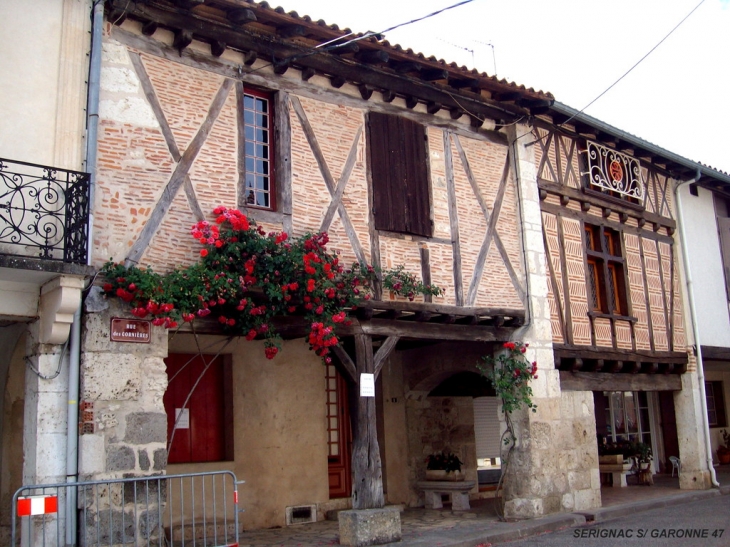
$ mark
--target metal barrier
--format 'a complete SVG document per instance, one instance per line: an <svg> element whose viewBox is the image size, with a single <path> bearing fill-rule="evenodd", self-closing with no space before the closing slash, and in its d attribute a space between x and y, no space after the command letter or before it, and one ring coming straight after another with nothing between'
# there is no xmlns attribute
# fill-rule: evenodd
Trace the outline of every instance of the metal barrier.
<svg viewBox="0 0 730 547"><path fill-rule="evenodd" d="M81 547L104 546L208 547L237 546L239 533L238 485L244 481L238 481L232 471L213 472L103 480L70 483L22 486L13 496L12 545L26 547L77 546ZM76 518L66 519L74 509Z"/></svg>

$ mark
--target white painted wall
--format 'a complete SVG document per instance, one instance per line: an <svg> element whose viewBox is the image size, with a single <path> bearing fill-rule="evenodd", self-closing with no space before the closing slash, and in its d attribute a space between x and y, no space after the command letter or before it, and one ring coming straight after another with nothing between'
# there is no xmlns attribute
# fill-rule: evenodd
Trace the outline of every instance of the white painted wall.
<svg viewBox="0 0 730 547"><path fill-rule="evenodd" d="M689 192L688 184L680 188L687 243L686 247L690 264L698 323L702 345L730 347L730 318L722 264L722 258L712 193L699 187L699 196L692 196Z"/></svg>
<svg viewBox="0 0 730 547"><path fill-rule="evenodd" d="M61 39L62 3L57 0L1 0L0 5L0 34L3 38L2 54L0 58L0 71L3 75L3 84L0 88L0 117L3 121L0 127L0 157L49 165L53 164L59 67Z"/></svg>

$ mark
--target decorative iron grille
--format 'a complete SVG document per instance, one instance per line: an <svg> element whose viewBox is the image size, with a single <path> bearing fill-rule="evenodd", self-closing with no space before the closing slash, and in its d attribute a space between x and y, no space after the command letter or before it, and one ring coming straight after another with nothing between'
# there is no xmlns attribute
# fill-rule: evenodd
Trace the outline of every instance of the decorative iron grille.
<svg viewBox="0 0 730 547"><path fill-rule="evenodd" d="M89 192L90 174L0 158L0 254L26 256L86 265L88 248Z"/></svg>
<svg viewBox="0 0 730 547"><path fill-rule="evenodd" d="M588 171L580 174L588 176L588 183L592 188L605 193L617 194L624 197L631 198L643 205L645 194L644 183L641 176L641 170L639 161L631 157L591 141L586 141L586 152Z"/></svg>

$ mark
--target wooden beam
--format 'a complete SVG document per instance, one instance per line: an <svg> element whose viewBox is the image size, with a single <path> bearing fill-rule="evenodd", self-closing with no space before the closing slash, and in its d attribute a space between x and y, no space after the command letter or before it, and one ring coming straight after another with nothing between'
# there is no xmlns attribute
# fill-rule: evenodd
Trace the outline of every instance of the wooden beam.
<svg viewBox="0 0 730 547"><path fill-rule="evenodd" d="M290 67L290 61L286 60L279 60L281 61L274 60L273 62L272 60L274 74L281 75L285 74Z"/></svg>
<svg viewBox="0 0 730 547"><path fill-rule="evenodd" d="M380 508L384 506L384 500L382 480L382 467L377 436L377 425L375 397L359 397L357 403L357 411L355 417L352 462L353 483L352 504L353 509L365 509ZM373 354L372 340L370 336L361 334L355 335L356 363L359 384L360 375L364 373L375 374L375 366Z"/></svg>
<svg viewBox="0 0 730 547"><path fill-rule="evenodd" d="M478 94L465 92L451 93L422 81L408 78L362 63L355 63L335 55L317 55L301 56L309 51L306 46L289 41L266 41L247 27L232 29L228 20L223 23L207 17L207 12L197 12L195 32L196 39L224 41L230 48L242 51L256 51L259 55L281 59L298 56L297 65L312 68L323 74L338 74L349 80L370 85L377 89L388 89L399 95L413 95L426 104L430 101L442 103L448 108L461 106L473 113L493 119L513 121L525 115L524 109L512 104L498 102ZM132 2L125 0L108 0L109 9L127 10L128 15L143 21L152 21L171 29L184 28L190 24L190 16L154 3Z"/></svg>
<svg viewBox="0 0 730 547"><path fill-rule="evenodd" d="M395 99L396 95L392 90L388 89L381 91L382 99L385 103L390 103Z"/></svg>
<svg viewBox="0 0 730 547"><path fill-rule="evenodd" d="M248 8L241 8L239 9L233 9L228 12L228 20L236 25L244 25L250 23L256 22L257 18L253 10Z"/></svg>
<svg viewBox="0 0 730 547"><path fill-rule="evenodd" d="M335 45L324 49L329 53L337 55L353 54L359 52L359 45L356 43L350 43L339 46Z"/></svg>
<svg viewBox="0 0 730 547"><path fill-rule="evenodd" d="M420 71L419 77L425 81L431 81L444 80L448 79L448 71L441 69L424 69Z"/></svg>
<svg viewBox="0 0 730 547"><path fill-rule="evenodd" d="M248 51L244 54L243 59L244 63L246 66L250 66L254 64L258 57L257 52L253 51Z"/></svg>
<svg viewBox="0 0 730 547"><path fill-rule="evenodd" d="M342 87L346 83L346 79L340 76L333 76L331 77L330 78L330 84L333 88L338 89Z"/></svg>
<svg viewBox="0 0 730 547"><path fill-rule="evenodd" d="M301 77L302 81L307 81L313 77L316 73L316 71L310 68L305 68L301 70Z"/></svg>
<svg viewBox="0 0 730 547"><path fill-rule="evenodd" d="M349 333L361 332L372 336L397 336L403 338L415 338L437 340L468 341L493 342L498 341L507 341L514 332L514 328L505 327L501 328L479 325L431 323L397 320L395 321L374 317L369 320L354 320L351 327L338 327L338 332Z"/></svg>
<svg viewBox="0 0 730 547"><path fill-rule="evenodd" d="M405 101L407 109L412 109L416 107L418 104L418 99L412 96L407 96Z"/></svg>
<svg viewBox="0 0 730 547"><path fill-rule="evenodd" d="M427 105L427 112L430 114L435 114L441 110L442 106L441 104L434 102L429 102Z"/></svg>
<svg viewBox="0 0 730 547"><path fill-rule="evenodd" d="M386 339L375 354L374 359L374 370L375 378L377 379L387 358L395 347L399 339L397 336L391 336Z"/></svg>
<svg viewBox="0 0 730 547"><path fill-rule="evenodd" d="M480 83L478 79L471 79L449 78L448 85L456 89L466 89L477 90L479 89Z"/></svg>
<svg viewBox="0 0 730 547"><path fill-rule="evenodd" d="M171 176L161 196L149 218L126 258L125 264L129 265L138 263L170 207L174 198L188 173L200 150L204 144L227 98L234 81L226 78L221 85L209 108L208 114L195 136L186 149Z"/></svg>
<svg viewBox="0 0 730 547"><path fill-rule="evenodd" d="M678 391L682 389L680 375L617 374L590 372L573 372L561 370L560 375L561 389L568 391Z"/></svg>
<svg viewBox="0 0 730 547"><path fill-rule="evenodd" d="M366 300L358 303L358 309L389 310L395 310L414 313L420 311L436 314L451 314L462 317L467 316L490 317L499 315L510 317L525 317L525 309L508 308L474 307L427 303L399 301Z"/></svg>
<svg viewBox="0 0 730 547"><path fill-rule="evenodd" d="M383 64L389 62L389 55L386 51L382 50L366 50L364 51L360 51L355 54L355 59L361 63L372 64Z"/></svg>
<svg viewBox="0 0 730 547"><path fill-rule="evenodd" d="M355 365L348 353L346 352L342 346L338 344L339 345L332 346L332 352L337 358L343 366L345 370L348 374L352 382L358 385L359 381L357 374Z"/></svg>
<svg viewBox="0 0 730 547"><path fill-rule="evenodd" d="M389 66L394 69L397 73L402 74L417 72L421 71L422 67L420 64L412 61L391 61L389 62Z"/></svg>
<svg viewBox="0 0 730 547"><path fill-rule="evenodd" d="M190 45L193 39L193 35L191 31L187 30L181 30L174 33L175 34L173 43L173 47L179 51L183 50Z"/></svg>
<svg viewBox="0 0 730 547"><path fill-rule="evenodd" d="M143 23L141 31L143 35L147 36L151 36L155 33L158 28L158 27L157 23L152 22L148 22L144 24Z"/></svg>
<svg viewBox="0 0 730 547"><path fill-rule="evenodd" d="M293 24L291 25L284 25L277 28L277 33L280 37L284 38L288 38L301 37L306 35L306 29L300 25Z"/></svg>
<svg viewBox="0 0 730 547"><path fill-rule="evenodd" d="M358 89L363 100L369 100L371 97L374 90L371 86L368 86L364 84L359 84Z"/></svg>
<svg viewBox="0 0 730 547"><path fill-rule="evenodd" d="M449 213L450 232L452 244L452 270L454 282L455 302L457 306L463 306L465 303L463 291L463 279L460 240L459 222L456 187L451 148L451 133L448 131L443 131L443 155L446 180L447 200L447 205Z"/></svg>
<svg viewBox="0 0 730 547"><path fill-rule="evenodd" d="M225 43L221 41L213 41L210 43L211 53L214 57L220 57L225 51L227 47Z"/></svg>
<svg viewBox="0 0 730 547"><path fill-rule="evenodd" d="M595 348L588 346L583 346L559 344L554 344L553 349L557 358L579 356L584 359L603 359L606 361L628 361L651 362L682 364L687 363L687 355L683 352L658 351L640 350L634 351L621 349L599 348Z"/></svg>
<svg viewBox="0 0 730 547"><path fill-rule="evenodd" d="M730 361L730 348L702 345L701 348L703 359L712 360L725 360Z"/></svg>

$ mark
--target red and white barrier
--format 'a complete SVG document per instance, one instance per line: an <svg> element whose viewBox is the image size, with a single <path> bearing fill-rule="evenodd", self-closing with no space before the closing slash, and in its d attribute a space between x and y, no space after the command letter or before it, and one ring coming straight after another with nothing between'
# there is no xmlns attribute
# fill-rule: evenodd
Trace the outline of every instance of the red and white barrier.
<svg viewBox="0 0 730 547"><path fill-rule="evenodd" d="M18 497L17 514L19 517L55 513L58 511L58 500L57 495L42 495L38 496Z"/></svg>

